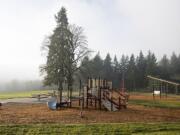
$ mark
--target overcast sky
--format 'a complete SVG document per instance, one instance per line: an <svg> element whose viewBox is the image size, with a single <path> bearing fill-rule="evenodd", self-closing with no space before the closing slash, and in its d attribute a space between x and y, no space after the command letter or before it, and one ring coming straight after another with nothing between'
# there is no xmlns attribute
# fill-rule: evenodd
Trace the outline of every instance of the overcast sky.
<svg viewBox="0 0 180 135"><path fill-rule="evenodd" d="M60 9L62 5L67 9L67 13L70 23L79 25L85 29L85 33L88 39L88 47L95 51L100 51L100 54L104 57L108 51L112 57L116 54L119 58L123 54L129 55L133 52L136 56L141 49L146 54L148 50L152 50L159 59L164 54L171 55L173 51L178 54L180 53L180 0L0 0L0 80L25 79L40 79L39 72L39 66L44 63L45 58L41 54L41 50L42 42L45 36L51 34L55 24L54 16Z"/></svg>

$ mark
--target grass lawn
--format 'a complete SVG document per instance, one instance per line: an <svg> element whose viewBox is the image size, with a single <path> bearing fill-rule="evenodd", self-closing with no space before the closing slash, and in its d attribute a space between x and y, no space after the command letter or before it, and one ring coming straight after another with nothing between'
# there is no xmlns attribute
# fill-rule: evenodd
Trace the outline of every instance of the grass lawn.
<svg viewBox="0 0 180 135"><path fill-rule="evenodd" d="M180 134L180 123L154 123L150 124L136 123L129 123L125 124L89 124L85 125L81 124L64 125L58 124L42 124L22 125L0 125L0 134L7 135L14 135L14 134L18 135L27 134L27 135L32 134L45 134L50 135L48 134L54 135L58 134L57 135L61 134L61 135L65 134L82 135L90 135L94 134L107 135L132 135L130 134L139 135L143 134L148 135L165 135L169 134L178 135Z"/></svg>
<svg viewBox="0 0 180 135"><path fill-rule="evenodd" d="M0 99L4 99L17 98L32 97L32 95L41 94L48 94L48 92L52 92L52 90L33 90L29 91L12 91L4 92L0 92ZM80 94L76 91L74 91L73 94L73 96L77 96ZM63 92L63 96L64 94L66 97L67 93L68 92Z"/></svg>
<svg viewBox="0 0 180 135"><path fill-rule="evenodd" d="M169 108L180 109L180 96L178 95L176 95L168 94L168 96L166 99L164 94L161 99L160 99L159 95L155 97L155 100L153 100L153 98L152 93L145 93L135 92L131 92L130 94L130 98L128 103L132 105L141 105L149 107L167 108Z"/></svg>
<svg viewBox="0 0 180 135"><path fill-rule="evenodd" d="M17 98L30 97L34 94L46 94L50 91L46 90L33 90L31 91L16 91L4 92L0 92L0 99L6 99L13 98Z"/></svg>
<svg viewBox="0 0 180 135"><path fill-rule="evenodd" d="M153 101L154 100L145 100L133 99L129 101L129 104L141 105L149 107L154 107L165 108L169 108L180 109L180 102L176 101L166 101L162 100L164 101L157 100Z"/></svg>

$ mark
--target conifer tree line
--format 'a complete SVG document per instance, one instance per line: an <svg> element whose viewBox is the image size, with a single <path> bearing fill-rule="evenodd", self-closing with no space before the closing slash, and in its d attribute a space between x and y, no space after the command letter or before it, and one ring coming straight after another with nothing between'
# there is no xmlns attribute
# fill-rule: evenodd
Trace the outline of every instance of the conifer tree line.
<svg viewBox="0 0 180 135"><path fill-rule="evenodd" d="M94 58L91 59L87 56L82 60L79 72L80 76L85 80L89 77L99 77L104 78L108 80L112 80L113 82L113 88L118 90L121 86L121 81L124 74L125 83L125 87L129 90L135 90L143 88L146 88L148 85L147 75L151 75L154 76L173 81L179 82L180 80L180 54L179 56L174 53L173 52L170 58L168 58L165 54L158 62L155 54L150 51L147 52L149 53L145 56L141 50L137 57L133 53L130 57L128 56L123 55L119 58L118 59L116 55L112 59L109 53L108 53L105 58L106 59L102 59L99 53L96 54Z"/></svg>

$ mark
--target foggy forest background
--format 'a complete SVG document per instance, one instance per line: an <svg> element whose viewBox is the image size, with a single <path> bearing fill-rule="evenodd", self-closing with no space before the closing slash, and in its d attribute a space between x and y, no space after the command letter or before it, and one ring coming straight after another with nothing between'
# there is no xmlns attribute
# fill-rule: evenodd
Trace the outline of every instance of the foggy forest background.
<svg viewBox="0 0 180 135"><path fill-rule="evenodd" d="M142 51L140 51L139 55L136 56L133 54L129 56L125 55L123 55L119 58L116 56L113 57L108 53L104 59L101 56L99 52L92 58L88 56L87 56L80 62L79 66L79 70L75 73L74 78L75 82L74 83L74 89L78 89L79 81L81 79L85 85L88 77L98 78L99 77L104 78L108 80L112 80L113 82L113 88L118 90L121 86L121 82L123 74L124 74L125 80L125 86L128 91L135 91L146 90L148 86L148 81L146 77L147 75L151 75L165 79L177 82L180 82L180 54L178 55L174 53L173 52L170 58L169 58L165 55L159 60L158 60L153 52L149 51L147 55L144 55ZM43 82L40 80L36 80L22 81L14 79L14 80L7 82L1 82L0 85L0 91L29 90L37 90L52 89L56 89L56 86L45 87L43 86Z"/></svg>

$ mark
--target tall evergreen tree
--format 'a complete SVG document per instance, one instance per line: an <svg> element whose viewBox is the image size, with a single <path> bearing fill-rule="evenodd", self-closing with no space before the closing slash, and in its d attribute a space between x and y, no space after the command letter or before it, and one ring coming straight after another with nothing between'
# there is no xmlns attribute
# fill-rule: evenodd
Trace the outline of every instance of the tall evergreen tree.
<svg viewBox="0 0 180 135"><path fill-rule="evenodd" d="M178 59L177 55L173 52L172 56L171 57L170 63L171 67L170 66L171 70L171 74L173 75L177 74L179 69L178 64Z"/></svg>
<svg viewBox="0 0 180 135"><path fill-rule="evenodd" d="M137 75L136 77L137 73L137 68L136 67L135 58L133 54L132 54L129 61L128 65L127 78L129 83L127 84L129 84L129 88L133 90L136 88L136 79Z"/></svg>
<svg viewBox="0 0 180 135"><path fill-rule="evenodd" d="M89 52L86 46L87 41L86 40L84 34L83 36L83 31L81 27L78 27L74 25L70 26L67 19L66 10L63 6L56 16L55 17L57 25L53 32L53 34L49 37L47 42L45 42L46 44L44 45L48 52L46 65L42 66L41 68L41 72L45 72L46 74L44 80L44 84L47 85L51 85L53 84L58 85L58 89L60 94L60 102L62 101L62 97L63 83L67 82L68 86L68 93L69 91L70 89L70 95L68 94L68 97L69 95L71 100L71 98L72 93L73 75L77 68L77 63Z"/></svg>
<svg viewBox="0 0 180 135"><path fill-rule="evenodd" d="M150 51L148 51L148 54L146 58L146 76L148 75L157 76L158 75L158 71L157 60L154 54L155 53L153 53ZM148 82L147 78L146 78L144 84L146 86L148 86Z"/></svg>
<svg viewBox="0 0 180 135"><path fill-rule="evenodd" d="M165 54L161 60L160 59L159 65L160 73L159 73L161 77L161 78L168 79L169 79L170 75L169 71L170 65L169 61L166 55Z"/></svg>
<svg viewBox="0 0 180 135"><path fill-rule="evenodd" d="M53 33L49 38L48 44L46 45L48 52L47 56L47 60L46 65L41 68L42 69L41 71L46 73L46 75L44 79L44 83L45 85L49 85L53 84L58 85L58 89L60 93L60 101L62 101L62 97L63 83L65 80L66 73L65 69L65 65L66 53L66 45L67 45L70 32L68 29L68 20L66 14L66 10L63 6L60 11L55 16L56 21L57 25L53 32Z"/></svg>
<svg viewBox="0 0 180 135"><path fill-rule="evenodd" d="M147 65L146 70L146 75L157 75L157 60L153 52L152 54L151 51L149 51L147 56L146 61L147 62L146 65L147 63L146 67Z"/></svg>
<svg viewBox="0 0 180 135"><path fill-rule="evenodd" d="M98 77L98 76L102 77L103 75L103 61L101 57L99 51L92 60L92 67L91 65L92 69L92 75L90 76L94 77Z"/></svg>
<svg viewBox="0 0 180 135"><path fill-rule="evenodd" d="M120 76L119 65L116 55L114 56L113 65L113 78L112 76L113 80L112 78L113 84L113 88L117 89L118 87L119 89L120 83Z"/></svg>
<svg viewBox="0 0 180 135"><path fill-rule="evenodd" d="M114 56L113 65L113 70L115 73L119 71L119 65L116 55Z"/></svg>
<svg viewBox="0 0 180 135"><path fill-rule="evenodd" d="M143 53L142 52L141 50L139 54L139 55L136 60L137 70L137 85L135 85L139 88L141 88L145 87L144 84L145 84L146 74L146 60Z"/></svg>
<svg viewBox="0 0 180 135"><path fill-rule="evenodd" d="M87 80L87 78L91 76L93 74L92 71L92 62L87 55L86 57L84 57L82 61L81 61L79 73L81 78L83 79L81 80Z"/></svg>
<svg viewBox="0 0 180 135"><path fill-rule="evenodd" d="M122 55L120 62L120 68L121 74L122 72L126 73L128 68L129 57L124 55Z"/></svg>
<svg viewBox="0 0 180 135"><path fill-rule="evenodd" d="M109 52L106 56L105 61L104 59L103 70L103 77L107 79L108 80L112 80L112 74L113 72L111 58Z"/></svg>
<svg viewBox="0 0 180 135"><path fill-rule="evenodd" d="M129 57L124 55L122 55L120 62L120 66L119 70L120 68L121 80L121 87L125 87L124 84L125 86L126 78L127 78L126 75L128 67L129 59Z"/></svg>

